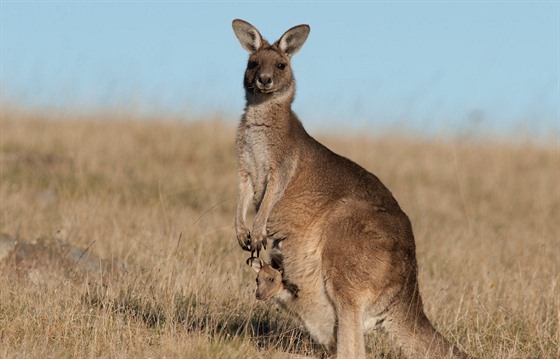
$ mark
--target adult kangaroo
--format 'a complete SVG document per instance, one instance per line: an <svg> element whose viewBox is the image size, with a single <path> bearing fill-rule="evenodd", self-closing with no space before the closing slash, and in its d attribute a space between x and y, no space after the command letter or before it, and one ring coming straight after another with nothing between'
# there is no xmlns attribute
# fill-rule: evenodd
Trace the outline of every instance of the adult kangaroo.
<svg viewBox="0 0 560 359"><path fill-rule="evenodd" d="M299 287L298 298L291 301L289 309L299 316L312 336L340 358L365 358L364 330L377 327L385 330L410 358L469 358L437 332L425 315L418 287L414 237L410 221L390 192L377 177L350 160L334 153L310 136L291 108L295 93L295 82L289 59L302 47L310 32L309 25L299 25L288 30L271 46L254 26L242 20L234 20L232 25L235 34L242 46L250 55L244 77L246 107L237 131L236 146L239 165L238 203L235 224L237 238L243 250L254 251L266 248L267 240L271 240L270 256L272 264L282 268L284 279ZM250 232L246 224L246 215L251 201L257 210Z"/></svg>

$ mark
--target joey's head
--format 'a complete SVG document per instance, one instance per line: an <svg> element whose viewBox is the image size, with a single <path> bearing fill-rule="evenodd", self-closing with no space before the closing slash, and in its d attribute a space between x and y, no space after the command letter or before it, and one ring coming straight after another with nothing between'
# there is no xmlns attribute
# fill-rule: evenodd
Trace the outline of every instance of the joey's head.
<svg viewBox="0 0 560 359"><path fill-rule="evenodd" d="M282 273L278 270L274 269L270 264L264 264L262 260L256 257L252 257L247 260L247 263L258 273L256 280L257 285L256 296L257 300L267 300L279 294L283 291L284 287L282 276Z"/></svg>
<svg viewBox="0 0 560 359"><path fill-rule="evenodd" d="M244 86L248 103L260 103L267 100L281 97L288 95L291 103L295 94L295 82L291 67L290 59L304 45L311 28L307 25L298 25L286 31L272 46L265 40L254 26L243 20L235 19L232 24L233 30L241 45L250 54L244 78Z"/></svg>

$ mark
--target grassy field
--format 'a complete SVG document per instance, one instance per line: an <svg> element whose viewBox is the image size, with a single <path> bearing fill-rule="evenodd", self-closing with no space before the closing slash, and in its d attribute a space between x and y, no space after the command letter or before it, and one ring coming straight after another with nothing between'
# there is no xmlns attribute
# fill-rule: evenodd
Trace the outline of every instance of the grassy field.
<svg viewBox="0 0 560 359"><path fill-rule="evenodd" d="M5 264L0 275L0 358L277 358L324 355L322 348L314 346L301 324L287 316L272 302L257 302L254 297L255 275L244 263L249 254L240 250L232 230L236 199L236 162L233 147L235 124L212 119L182 124L172 119L138 121L134 116L114 114L103 116L46 116L3 109L0 125L0 232L30 241L42 237L56 237L92 252L102 258L125 264L129 270L115 281L80 283L54 275L37 282ZM316 136L325 144L375 173L388 186L411 219L416 236L420 286L428 316L444 336L479 358L558 358L559 352L560 285L560 157L556 145L512 144L503 141L427 140L394 133L383 136ZM381 332L367 334L367 349L370 357L401 358Z"/></svg>

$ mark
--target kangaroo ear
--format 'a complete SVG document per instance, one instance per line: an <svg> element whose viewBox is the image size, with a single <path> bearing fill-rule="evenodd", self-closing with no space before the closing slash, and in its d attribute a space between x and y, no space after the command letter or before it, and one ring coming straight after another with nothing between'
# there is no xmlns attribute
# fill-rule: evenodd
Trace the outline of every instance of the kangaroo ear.
<svg viewBox="0 0 560 359"><path fill-rule="evenodd" d="M298 52L305 42L310 32L310 27L304 24L293 27L285 32L277 42L280 49L283 52L289 57L293 56L297 52Z"/></svg>
<svg viewBox="0 0 560 359"><path fill-rule="evenodd" d="M259 50L262 46L264 41L260 33L254 26L247 22L243 20L239 19L235 19L232 23L233 30L240 43L244 49L250 53L253 53Z"/></svg>
<svg viewBox="0 0 560 359"><path fill-rule="evenodd" d="M256 257L251 257L247 259L247 264L251 266L255 272L259 273L263 265L263 263L261 259Z"/></svg>

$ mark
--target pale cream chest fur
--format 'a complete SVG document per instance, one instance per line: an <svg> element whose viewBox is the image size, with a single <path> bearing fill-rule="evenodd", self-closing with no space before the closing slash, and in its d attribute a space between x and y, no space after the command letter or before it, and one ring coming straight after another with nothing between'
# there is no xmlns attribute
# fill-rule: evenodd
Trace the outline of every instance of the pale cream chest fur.
<svg viewBox="0 0 560 359"><path fill-rule="evenodd" d="M247 108L240 126L238 130L237 143L237 147L239 167L249 175L254 192L253 201L256 207L258 208L263 198L265 192L271 165L270 141L269 138L270 127L264 122L268 114L266 107L255 105Z"/></svg>

